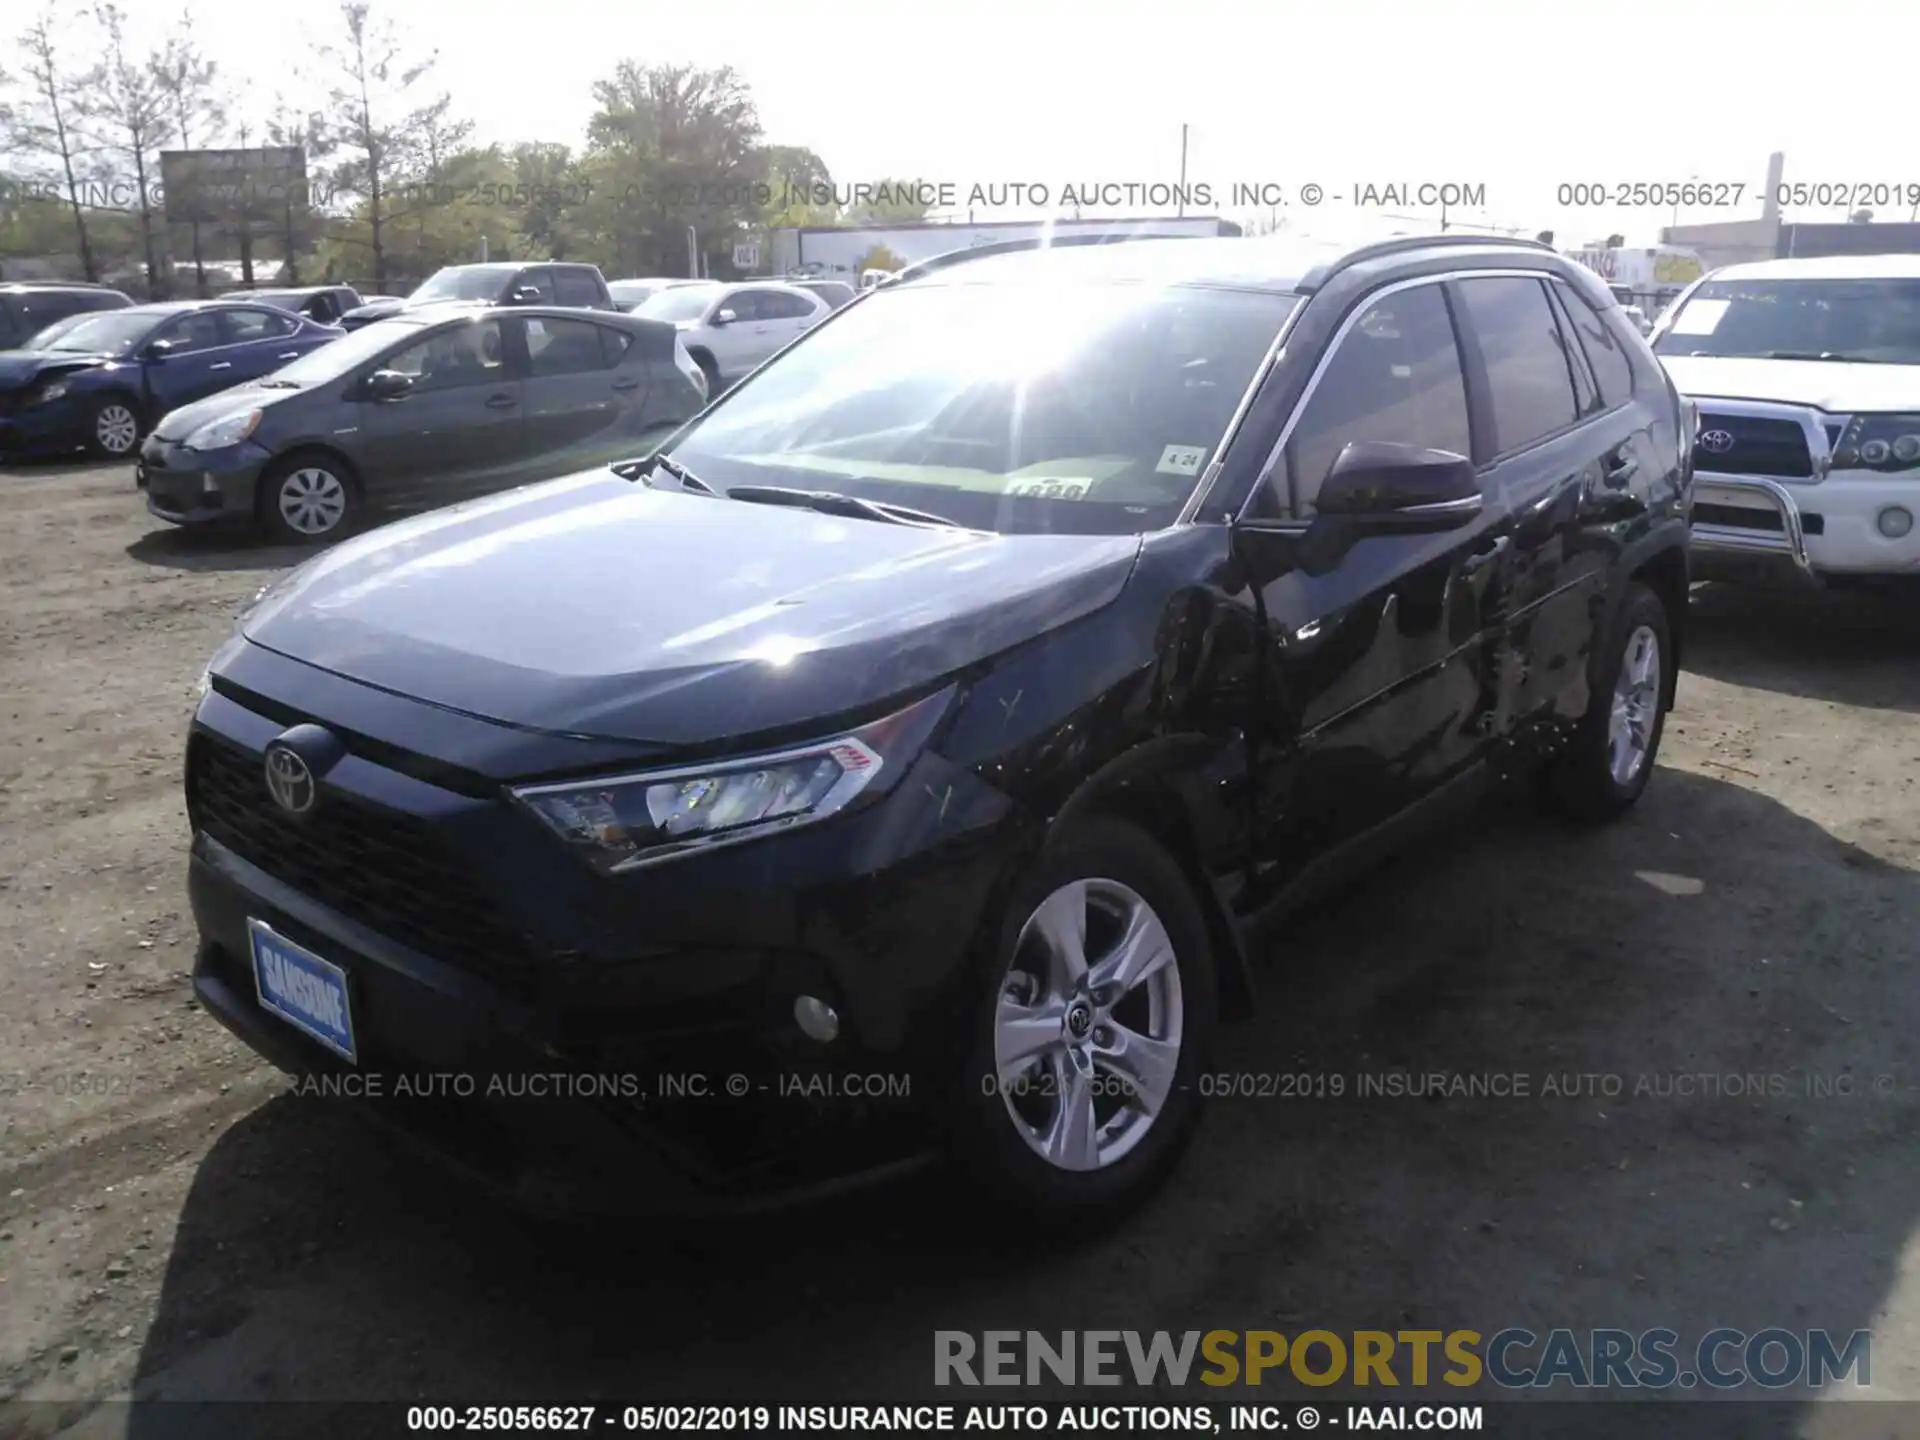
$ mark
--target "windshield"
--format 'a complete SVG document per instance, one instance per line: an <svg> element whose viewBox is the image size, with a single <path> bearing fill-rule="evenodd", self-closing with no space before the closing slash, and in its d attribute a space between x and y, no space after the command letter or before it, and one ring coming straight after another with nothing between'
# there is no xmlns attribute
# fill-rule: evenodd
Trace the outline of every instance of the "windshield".
<svg viewBox="0 0 1920 1440"><path fill-rule="evenodd" d="M51 350L57 338L95 317L91 314L83 313L64 318L53 322L31 336L20 348L29 351Z"/></svg>
<svg viewBox="0 0 1920 1440"><path fill-rule="evenodd" d="M752 484L830 491L922 509L967 527L1005 532L1137 533L1169 525L1189 497L1296 297L1256 292L1111 283L1057 285L946 283L887 289L852 307L756 375L686 433L670 457L716 489Z"/></svg>
<svg viewBox="0 0 1920 1440"><path fill-rule="evenodd" d="M412 301L456 299L461 300L493 300L501 294L514 272L509 270L474 267L446 267L437 272L414 290L408 298Z"/></svg>
<svg viewBox="0 0 1920 1440"><path fill-rule="evenodd" d="M634 313L642 317L669 322L699 319L716 296L716 287L701 285L686 285L662 290L649 297Z"/></svg>
<svg viewBox="0 0 1920 1440"><path fill-rule="evenodd" d="M1796 279L1706 282L1695 289L1654 346L1661 355L1827 359L1920 365L1920 279Z"/></svg>
<svg viewBox="0 0 1920 1440"><path fill-rule="evenodd" d="M331 341L273 372L271 378L277 382L289 382L302 388L325 384L364 364L420 330L420 325L407 319L387 319L347 332L342 338Z"/></svg>
<svg viewBox="0 0 1920 1440"><path fill-rule="evenodd" d="M149 312L117 311L89 317L58 336L48 348L56 352L122 355L132 350L165 317Z"/></svg>
<svg viewBox="0 0 1920 1440"><path fill-rule="evenodd" d="M659 283L640 281L616 281L609 284L610 295L617 302L625 304L635 304L645 300L663 288Z"/></svg>

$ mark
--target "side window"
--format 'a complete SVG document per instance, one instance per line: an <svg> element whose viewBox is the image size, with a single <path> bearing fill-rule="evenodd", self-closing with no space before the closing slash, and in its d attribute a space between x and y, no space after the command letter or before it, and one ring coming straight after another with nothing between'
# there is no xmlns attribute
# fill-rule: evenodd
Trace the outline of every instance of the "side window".
<svg viewBox="0 0 1920 1440"><path fill-rule="evenodd" d="M413 377L415 393L492 384L507 378L500 321L494 318L456 324L440 331L390 357L380 368L395 370Z"/></svg>
<svg viewBox="0 0 1920 1440"><path fill-rule="evenodd" d="M733 311L738 322L745 323L770 318L765 311L763 292L751 290L743 290L733 294L724 301L721 308L727 308Z"/></svg>
<svg viewBox="0 0 1920 1440"><path fill-rule="evenodd" d="M591 308L599 304L601 299L600 291L588 273L579 269L560 268L555 270L553 283L554 301L558 305Z"/></svg>
<svg viewBox="0 0 1920 1440"><path fill-rule="evenodd" d="M291 316L270 311L249 309L219 312L225 334L223 343L236 344L292 335L298 328L297 323Z"/></svg>
<svg viewBox="0 0 1920 1440"><path fill-rule="evenodd" d="M531 376L537 378L593 372L605 369L609 363L600 338L600 327L590 322L529 316L525 321Z"/></svg>
<svg viewBox="0 0 1920 1440"><path fill-rule="evenodd" d="M192 353L217 347L227 342L223 338L219 314L212 312L197 312L180 317L163 328L154 338L170 342L170 354Z"/></svg>
<svg viewBox="0 0 1920 1440"><path fill-rule="evenodd" d="M1633 392L1633 373L1631 364L1619 339L1590 305L1568 285L1556 281L1555 289L1571 321L1572 328L1595 376L1603 406L1611 408L1627 402Z"/></svg>
<svg viewBox="0 0 1920 1440"><path fill-rule="evenodd" d="M815 308L809 299L783 292L764 292L763 305L763 318L782 319L799 319L811 316Z"/></svg>
<svg viewBox="0 0 1920 1440"><path fill-rule="evenodd" d="M1293 516L1304 519L1314 512L1313 501L1335 460L1348 443L1371 441L1411 444L1469 456L1473 454L1462 366L1444 294L1437 282L1401 291L1371 303L1343 337L1294 426L1284 453L1284 477L1275 475Z"/></svg>
<svg viewBox="0 0 1920 1440"><path fill-rule="evenodd" d="M1595 414L1602 408L1590 368L1575 339L1571 321L1558 292L1560 288L1557 284L1549 284L1548 291L1558 334L1568 367L1575 397L1576 413L1581 416Z"/></svg>
<svg viewBox="0 0 1920 1440"><path fill-rule="evenodd" d="M545 267L536 267L525 271L516 276L512 282L512 289L530 287L539 291L538 300L532 303L555 303L553 272Z"/></svg>
<svg viewBox="0 0 1920 1440"><path fill-rule="evenodd" d="M595 326L599 332L606 368L612 368L618 365L625 357L632 345L634 337L631 333L604 326Z"/></svg>
<svg viewBox="0 0 1920 1440"><path fill-rule="evenodd" d="M0 296L0 349L12 349L29 333L24 316L16 302Z"/></svg>
<svg viewBox="0 0 1920 1440"><path fill-rule="evenodd" d="M1575 422L1577 412L1569 362L1559 329L1542 282L1531 278L1498 276L1462 280L1457 285L1464 309L1463 320L1472 328L1486 366L1494 431L1493 453L1507 455Z"/></svg>

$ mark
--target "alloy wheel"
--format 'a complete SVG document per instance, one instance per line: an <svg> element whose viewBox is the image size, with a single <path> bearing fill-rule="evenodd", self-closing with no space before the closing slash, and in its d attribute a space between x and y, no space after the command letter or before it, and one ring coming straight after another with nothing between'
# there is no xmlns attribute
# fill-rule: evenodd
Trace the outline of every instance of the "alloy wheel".
<svg viewBox="0 0 1920 1440"><path fill-rule="evenodd" d="M1609 731L1609 769L1615 783L1623 787L1632 784L1647 763L1654 726L1659 712L1662 671L1660 641L1651 626L1641 625L1628 638L1612 697Z"/></svg>
<svg viewBox="0 0 1920 1440"><path fill-rule="evenodd" d="M96 416L96 438L102 450L111 455L124 455L132 450L137 439L137 421L131 410L123 404L112 403L101 407Z"/></svg>
<svg viewBox="0 0 1920 1440"><path fill-rule="evenodd" d="M1023 928L1000 990L994 1022L995 1080L1011 1121L1027 1145L1046 1162L1067 1171L1092 1171L1116 1164L1143 1140L1173 1092L1183 1037L1182 986L1171 937L1157 913L1138 893L1117 881L1089 877L1059 887L1035 908Z"/></svg>
<svg viewBox="0 0 1920 1440"><path fill-rule="evenodd" d="M345 513L348 501L344 484L332 472L316 467L307 467L290 472L281 483L277 497L280 514L291 529L302 535L315 536L327 534L337 526Z"/></svg>

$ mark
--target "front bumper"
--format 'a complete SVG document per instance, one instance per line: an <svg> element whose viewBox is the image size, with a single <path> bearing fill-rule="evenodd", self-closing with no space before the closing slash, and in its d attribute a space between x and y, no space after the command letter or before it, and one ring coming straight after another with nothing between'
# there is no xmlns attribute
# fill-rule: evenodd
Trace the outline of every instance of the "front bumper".
<svg viewBox="0 0 1920 1440"><path fill-rule="evenodd" d="M1711 571L1715 557L1732 564L1771 563L1816 581L1827 576L1896 577L1920 574L1920 480L1859 471L1834 471L1815 483L1701 471L1696 473L1692 548ZM1892 508L1903 509L1911 517L1907 533L1894 538L1879 529L1881 515Z"/></svg>
<svg viewBox="0 0 1920 1440"><path fill-rule="evenodd" d="M147 493L147 509L157 517L178 525L238 524L251 521L255 513L256 486L262 471L272 458L271 453L250 441L213 451L191 451L179 443L150 436L141 445L135 471L135 485Z"/></svg>
<svg viewBox="0 0 1920 1440"><path fill-rule="evenodd" d="M195 993L230 1030L313 1092L402 1130L486 1184L537 1210L729 1212L779 1204L922 1162L935 1148L930 1118L963 1042L977 932L1018 856L1017 819L1002 796L927 754L880 804L831 822L611 881L592 876L510 801L448 791L351 752L326 774L311 822L279 821L258 777L265 744L288 727L216 691L203 702L190 743L191 901L201 938ZM248 919L257 919L345 971L360 1064L352 1066L260 1006L249 959ZM829 1046L805 1039L792 1019L799 994L824 997L843 1017L843 1034ZM916 796L962 787L932 829ZM218 747L228 777L215 789L202 777L207 747ZM381 723L373 710L354 715L355 726Z"/></svg>
<svg viewBox="0 0 1920 1440"><path fill-rule="evenodd" d="M57 400L22 407L15 396L0 402L0 454L11 455L39 455L61 453L80 448L86 443L86 410L78 397L70 393Z"/></svg>

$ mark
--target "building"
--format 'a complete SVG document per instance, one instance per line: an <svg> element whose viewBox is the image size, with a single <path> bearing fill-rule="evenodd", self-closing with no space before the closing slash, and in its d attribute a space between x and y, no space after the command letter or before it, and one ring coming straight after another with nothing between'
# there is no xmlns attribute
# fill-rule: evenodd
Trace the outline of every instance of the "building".
<svg viewBox="0 0 1920 1440"><path fill-rule="evenodd" d="M757 269L764 274L806 273L857 283L862 269L891 269L986 244L1055 235L1106 233L1159 237L1241 235L1240 225L1217 217L1160 217L1156 218L1063 219L1019 222L964 223L926 222L865 227L810 227L775 230L768 245L759 248Z"/></svg>
<svg viewBox="0 0 1920 1440"><path fill-rule="evenodd" d="M1779 227L1775 253L1776 258L1920 253L1920 224L1892 222L1855 222L1820 224L1789 224Z"/></svg>

